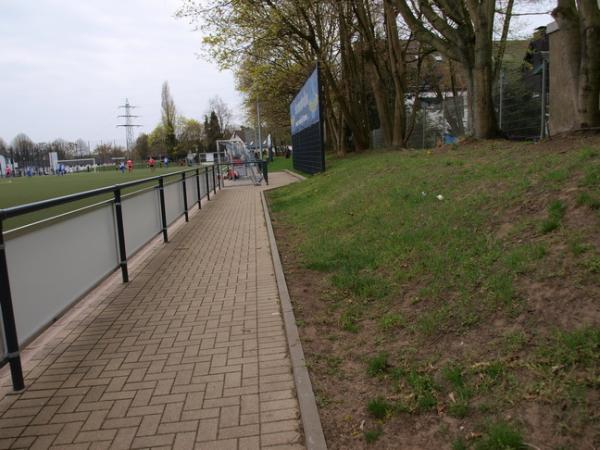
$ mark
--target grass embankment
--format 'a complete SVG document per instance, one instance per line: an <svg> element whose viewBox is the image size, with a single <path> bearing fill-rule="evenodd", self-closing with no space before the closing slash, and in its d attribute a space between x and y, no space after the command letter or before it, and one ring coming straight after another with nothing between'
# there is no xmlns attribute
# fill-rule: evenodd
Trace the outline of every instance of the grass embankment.
<svg viewBox="0 0 600 450"><path fill-rule="evenodd" d="M54 175L48 176L18 177L8 179L4 178L0 179L0 208L8 207L52 198L127 182L182 170L187 167L174 166L169 168L156 168L153 172L149 169L136 169L131 173L122 174L115 170L107 171L74 173L61 176ZM108 199L110 195L100 196L71 203L7 220L5 226L5 230L9 229L79 208ZM125 193L146 187L142 185L124 191Z"/></svg>
<svg viewBox="0 0 600 450"><path fill-rule="evenodd" d="M268 163L268 168L269 172L272 172L288 170L293 170L293 162L292 158L286 158L283 156L274 157L273 161Z"/></svg>
<svg viewBox="0 0 600 450"><path fill-rule="evenodd" d="M329 172L269 193L278 240L327 439L331 448L451 448L455 449L594 448L600 445L600 138L582 138L538 144L495 142L424 152L377 152L329 161Z"/></svg>

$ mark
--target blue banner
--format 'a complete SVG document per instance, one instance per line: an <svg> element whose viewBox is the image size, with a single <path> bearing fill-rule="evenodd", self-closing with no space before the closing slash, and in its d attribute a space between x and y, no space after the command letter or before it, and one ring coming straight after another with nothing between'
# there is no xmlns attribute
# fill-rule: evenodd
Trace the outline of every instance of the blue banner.
<svg viewBox="0 0 600 450"><path fill-rule="evenodd" d="M291 131L292 135L320 121L319 110L319 93L318 70L316 68L309 77L302 88L292 102L290 107L291 125Z"/></svg>

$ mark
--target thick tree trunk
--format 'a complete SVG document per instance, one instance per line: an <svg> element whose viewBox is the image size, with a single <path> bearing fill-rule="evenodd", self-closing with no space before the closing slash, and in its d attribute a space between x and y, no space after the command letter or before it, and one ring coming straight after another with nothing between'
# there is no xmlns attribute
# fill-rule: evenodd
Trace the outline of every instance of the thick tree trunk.
<svg viewBox="0 0 600 450"><path fill-rule="evenodd" d="M407 118L405 101L406 69L405 55L400 44L396 22L397 15L391 3L387 0L384 3L384 15L388 45L388 53L390 64L392 77L394 84L394 98L393 121L392 146L396 148L400 148L405 147L407 139Z"/></svg>
<svg viewBox="0 0 600 450"><path fill-rule="evenodd" d="M469 80L469 101L471 105L473 134L477 139L489 139L498 136L498 128L495 114L492 94L494 77L493 70L493 40L491 39L493 28L494 2L490 0L485 0L472 9L471 15L474 19L475 44L472 52L463 50L464 59L467 63L467 69Z"/></svg>
<svg viewBox="0 0 600 450"><path fill-rule="evenodd" d="M592 127L600 127L600 45L600 10L595 0L580 0L579 5L579 11L575 0L558 0L558 6L553 12L553 16L559 25L560 37L563 41L566 50L560 63L565 65L569 75L569 82L563 87L569 90L573 103L573 109L576 113L571 126L573 130Z"/></svg>
<svg viewBox="0 0 600 450"><path fill-rule="evenodd" d="M469 88L468 96L470 107L470 113L472 118L473 136L479 139L487 139L495 137L499 134L494 109L492 92L493 76L490 65L479 65L468 70Z"/></svg>
<svg viewBox="0 0 600 450"><path fill-rule="evenodd" d="M371 87L374 97L381 129L383 134L384 145L389 147L392 143L392 127L390 119L390 114L388 106L388 96L385 88L374 62L367 57L366 62L368 75Z"/></svg>
<svg viewBox="0 0 600 450"><path fill-rule="evenodd" d="M583 128L600 126L600 14L600 7L595 0L582 0L581 5L580 16L582 33L581 44L582 44L581 53L580 83L578 96L579 104L580 126Z"/></svg>

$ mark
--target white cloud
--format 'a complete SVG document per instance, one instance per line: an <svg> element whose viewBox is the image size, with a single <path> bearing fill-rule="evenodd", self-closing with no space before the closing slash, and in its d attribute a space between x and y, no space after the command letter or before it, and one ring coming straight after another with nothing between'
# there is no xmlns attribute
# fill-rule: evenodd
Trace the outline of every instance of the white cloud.
<svg viewBox="0 0 600 450"><path fill-rule="evenodd" d="M140 107L137 111L145 132L151 130L160 118L160 89L163 81L168 80L179 111L186 116L202 119L210 97L218 94L234 109L242 102L234 87L233 75L229 72L219 72L215 65L196 58L202 37L183 20L177 20L173 17L180 0L39 0L33 1L3 0L0 21L0 99L0 137L10 141L18 132L24 132L37 141L45 141L60 137L68 139L82 138L93 142L101 140L124 140L124 130L116 128L118 109L125 97Z"/></svg>

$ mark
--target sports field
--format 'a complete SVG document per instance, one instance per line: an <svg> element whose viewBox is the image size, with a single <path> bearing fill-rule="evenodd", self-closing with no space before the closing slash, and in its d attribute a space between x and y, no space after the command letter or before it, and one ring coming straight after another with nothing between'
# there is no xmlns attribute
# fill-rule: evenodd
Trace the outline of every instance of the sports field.
<svg viewBox="0 0 600 450"><path fill-rule="evenodd" d="M0 179L0 208L8 207L52 198L127 182L139 179L180 171L187 167L173 166L169 168L156 168L153 172L149 169L136 169L131 173L122 173L115 171L73 173L62 176L53 175L47 176L19 177L8 179L4 178ZM110 197L109 195L100 196L71 203L7 220L3 228L7 230L48 217L102 201ZM145 186L135 186L135 191Z"/></svg>

